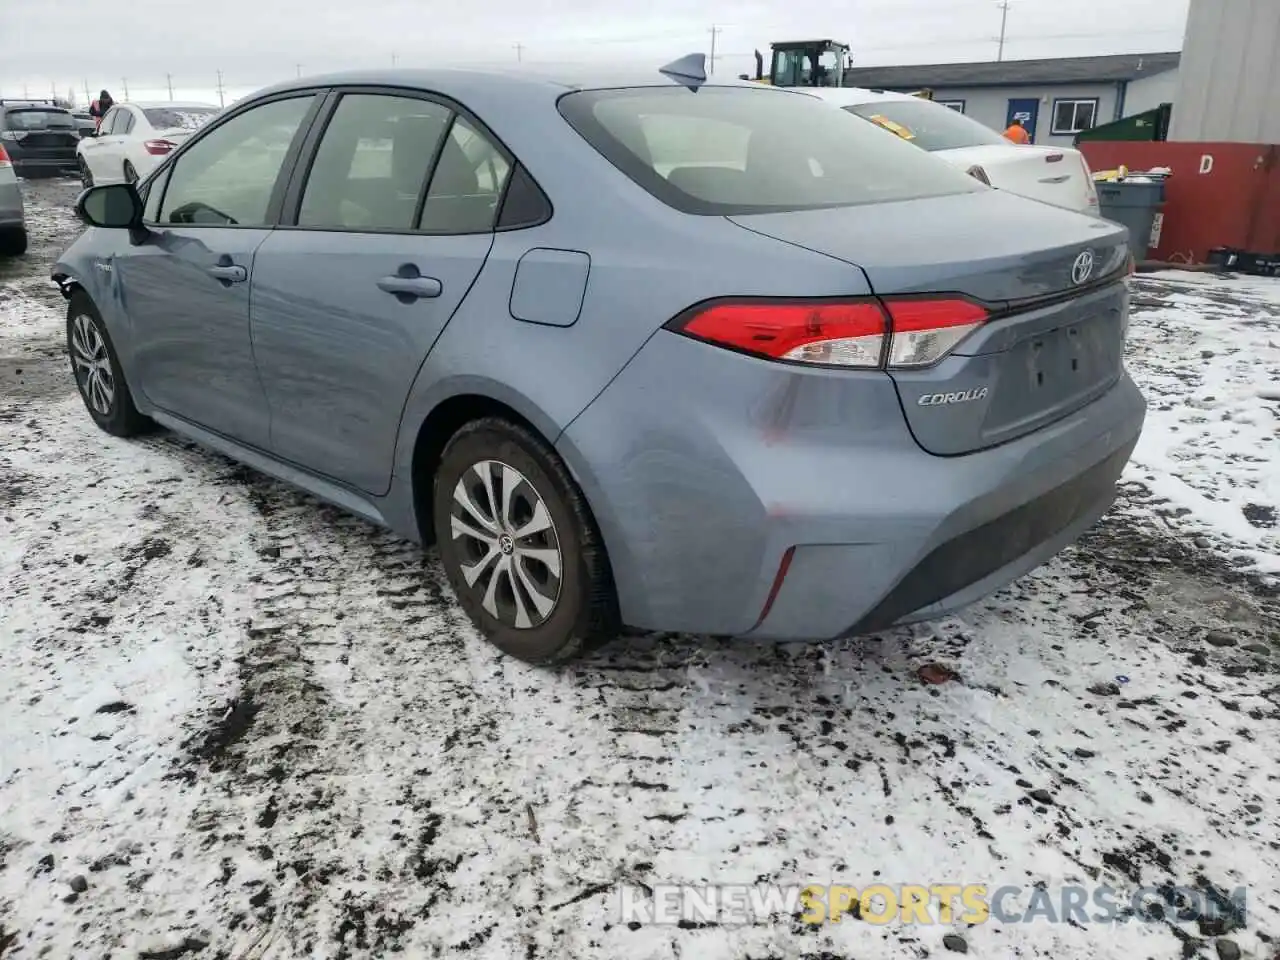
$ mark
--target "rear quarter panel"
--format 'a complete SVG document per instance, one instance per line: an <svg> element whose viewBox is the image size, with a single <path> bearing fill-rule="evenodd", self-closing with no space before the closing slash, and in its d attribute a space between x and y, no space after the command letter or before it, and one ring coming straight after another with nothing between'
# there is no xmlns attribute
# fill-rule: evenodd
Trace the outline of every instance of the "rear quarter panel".
<svg viewBox="0 0 1280 960"><path fill-rule="evenodd" d="M555 97L539 87L483 86L465 101L527 167L552 201L554 216L540 227L499 233L479 279L421 367L405 408L397 448L397 475L408 476L419 426L435 406L452 396L475 392L508 403L532 421L550 443L609 383L664 322L699 301L722 295L861 295L870 291L861 269L738 228L719 217L694 217L668 208L631 181L577 135L556 111ZM510 310L512 286L519 259L533 247L584 252L591 260L580 318L570 326L554 326L516 320Z"/></svg>

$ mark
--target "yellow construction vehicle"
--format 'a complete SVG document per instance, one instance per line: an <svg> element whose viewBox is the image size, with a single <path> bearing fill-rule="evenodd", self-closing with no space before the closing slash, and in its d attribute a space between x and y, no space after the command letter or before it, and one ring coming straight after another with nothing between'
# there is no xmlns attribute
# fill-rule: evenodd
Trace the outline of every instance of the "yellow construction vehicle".
<svg viewBox="0 0 1280 960"><path fill-rule="evenodd" d="M768 76L764 75L762 53L755 51L756 69L754 78L744 74L739 78L782 87L843 87L844 70L848 64L849 46L831 39L810 40L776 42L771 44L771 62Z"/></svg>

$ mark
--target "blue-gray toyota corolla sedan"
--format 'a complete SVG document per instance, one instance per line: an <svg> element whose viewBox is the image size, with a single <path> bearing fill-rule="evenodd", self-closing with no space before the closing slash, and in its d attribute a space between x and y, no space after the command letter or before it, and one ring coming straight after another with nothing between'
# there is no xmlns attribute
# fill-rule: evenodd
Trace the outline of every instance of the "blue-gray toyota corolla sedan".
<svg viewBox="0 0 1280 960"><path fill-rule="evenodd" d="M449 580L478 629L504 652L537 663L564 659L622 627L776 639L831 638L935 616L972 601L1043 562L1100 518L1140 432L1146 405L1122 366L1131 260L1123 227L1000 192L863 120L808 96L752 84L707 82L695 57L649 75L574 79L464 72L383 71L298 80L237 103L186 142L144 182L91 188L78 203L89 228L53 269L69 301L67 335L73 370L90 416L108 433L125 437L160 424L438 550Z"/></svg>

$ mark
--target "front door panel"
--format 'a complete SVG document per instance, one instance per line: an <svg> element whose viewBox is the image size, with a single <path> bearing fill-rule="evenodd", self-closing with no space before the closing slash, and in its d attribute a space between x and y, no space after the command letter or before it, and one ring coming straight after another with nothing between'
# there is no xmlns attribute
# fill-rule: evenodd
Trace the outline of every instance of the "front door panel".
<svg viewBox="0 0 1280 960"><path fill-rule="evenodd" d="M249 294L255 251L270 232L264 229L177 228L159 227L148 241L117 260L125 311L133 326L131 338L135 385L157 407L242 443L265 448L270 434L267 405L254 362L249 330Z"/></svg>

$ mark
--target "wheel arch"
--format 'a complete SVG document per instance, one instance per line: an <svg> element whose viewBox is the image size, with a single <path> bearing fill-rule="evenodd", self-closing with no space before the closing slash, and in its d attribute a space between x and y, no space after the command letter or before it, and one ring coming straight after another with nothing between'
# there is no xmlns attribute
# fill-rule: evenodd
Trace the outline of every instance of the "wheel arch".
<svg viewBox="0 0 1280 960"><path fill-rule="evenodd" d="M431 504L433 480L445 447L454 434L467 423L487 417L495 417L509 421L531 431L553 451L561 429L527 398L494 384L469 383L440 398L420 417L409 448L401 459L411 480L411 494L416 524L424 546L434 543L435 535Z"/></svg>

